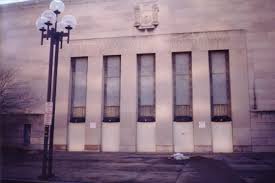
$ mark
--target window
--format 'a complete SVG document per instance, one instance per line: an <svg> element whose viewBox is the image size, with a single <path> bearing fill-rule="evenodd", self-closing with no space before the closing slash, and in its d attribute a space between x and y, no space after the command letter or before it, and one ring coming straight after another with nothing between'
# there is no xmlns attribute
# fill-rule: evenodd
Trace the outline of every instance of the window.
<svg viewBox="0 0 275 183"><path fill-rule="evenodd" d="M155 121L155 55L153 54L143 54L137 56L138 66L138 121L141 122L151 122Z"/></svg>
<svg viewBox="0 0 275 183"><path fill-rule="evenodd" d="M106 122L119 122L120 120L120 69L121 65L120 56L108 56L104 57L104 110L103 121Z"/></svg>
<svg viewBox="0 0 275 183"><path fill-rule="evenodd" d="M191 52L184 52L182 53L173 53L172 57L173 61L173 68L174 100L174 121L179 122L186 122L191 121L193 120L192 113L192 91L191 60Z"/></svg>
<svg viewBox="0 0 275 183"><path fill-rule="evenodd" d="M24 124L24 141L23 142L25 146L30 145L31 133L31 124Z"/></svg>
<svg viewBox="0 0 275 183"><path fill-rule="evenodd" d="M211 115L212 121L231 121L231 110L230 91L229 70L229 54L227 50L223 51L210 51L209 54L210 68L211 100Z"/></svg>
<svg viewBox="0 0 275 183"><path fill-rule="evenodd" d="M86 110L86 103L87 75L87 58L73 58L71 62L72 79L71 100L71 122L85 122Z"/></svg>

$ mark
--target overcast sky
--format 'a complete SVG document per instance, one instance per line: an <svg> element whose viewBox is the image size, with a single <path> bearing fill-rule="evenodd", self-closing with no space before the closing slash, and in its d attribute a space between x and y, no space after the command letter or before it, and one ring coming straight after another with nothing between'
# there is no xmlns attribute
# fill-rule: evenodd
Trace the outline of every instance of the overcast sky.
<svg viewBox="0 0 275 183"><path fill-rule="evenodd" d="M18 2L29 1L27 0L0 0L0 5L3 4L8 4Z"/></svg>

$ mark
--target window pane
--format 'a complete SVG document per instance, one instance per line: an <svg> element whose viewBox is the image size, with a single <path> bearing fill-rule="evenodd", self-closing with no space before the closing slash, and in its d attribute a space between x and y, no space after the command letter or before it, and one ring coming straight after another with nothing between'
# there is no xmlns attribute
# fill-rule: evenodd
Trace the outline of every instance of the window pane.
<svg viewBox="0 0 275 183"><path fill-rule="evenodd" d="M72 116L75 118L81 118L85 117L85 114L86 110L85 106L83 106L77 107L73 106L72 111Z"/></svg>
<svg viewBox="0 0 275 183"><path fill-rule="evenodd" d="M139 116L146 117L153 117L155 112L154 107L155 106L141 106L139 110Z"/></svg>
<svg viewBox="0 0 275 183"><path fill-rule="evenodd" d="M173 66L174 80L174 121L192 121L192 92L191 71L191 53L189 52L185 52L183 53L174 53L173 56L174 61L173 59L174 68Z"/></svg>
<svg viewBox="0 0 275 183"><path fill-rule="evenodd" d="M87 58L74 58L72 61L72 87L71 98L72 96L71 102L71 122L85 122L86 107L86 103L87 75Z"/></svg>
<svg viewBox="0 0 275 183"><path fill-rule="evenodd" d="M107 78L106 81L106 106L119 106L120 100L119 102L120 98L120 78Z"/></svg>
<svg viewBox="0 0 275 183"><path fill-rule="evenodd" d="M213 74L218 73L226 73L226 56L224 52L214 52L211 56L212 72Z"/></svg>
<svg viewBox="0 0 275 183"><path fill-rule="evenodd" d="M191 105L191 97L190 92L191 94L190 87L190 81L189 75L177 75L175 79L176 79L176 87L175 91L176 97L176 105Z"/></svg>
<svg viewBox="0 0 275 183"><path fill-rule="evenodd" d="M106 122L118 122L121 120L119 119L120 113L120 56L108 56L104 57L105 78L104 83L105 81L104 88L104 112L103 121Z"/></svg>
<svg viewBox="0 0 275 183"><path fill-rule="evenodd" d="M116 117L119 121L118 117L119 118L120 109L119 106L106 106L104 110L104 118L108 118L112 117L112 118ZM111 120L107 120L105 121L109 121Z"/></svg>
<svg viewBox="0 0 275 183"><path fill-rule="evenodd" d="M152 55L142 55L140 61L140 75L143 76L153 76L154 72L154 56Z"/></svg>
<svg viewBox="0 0 275 183"><path fill-rule="evenodd" d="M177 116L185 115L186 116L191 116L192 115L191 112L192 112L191 107L190 105L177 105L175 109L175 112Z"/></svg>
<svg viewBox="0 0 275 183"><path fill-rule="evenodd" d="M227 114L230 114L229 105L225 104L216 104L214 105L213 106L213 115L216 116L230 116Z"/></svg>
<svg viewBox="0 0 275 183"><path fill-rule="evenodd" d="M139 97L138 116L138 121L147 122L152 121L150 122L155 121L155 86L154 65L154 54L149 54L151 55L138 55L138 69L139 67L138 74L139 78L138 79L138 88L139 94L138 92Z"/></svg>
<svg viewBox="0 0 275 183"><path fill-rule="evenodd" d="M186 53L178 53L176 54L175 55L175 70L176 74L190 74L190 55Z"/></svg>
<svg viewBox="0 0 275 183"><path fill-rule="evenodd" d="M227 88L226 83L227 85L226 78L226 74L214 74L212 75L212 79L213 85L212 83L213 97L213 104L228 104L228 99Z"/></svg>
<svg viewBox="0 0 275 183"><path fill-rule="evenodd" d="M86 102L86 86L87 80L86 76L87 70L87 62L84 60L77 60L75 63L74 81L74 86L73 91L74 95L73 100L73 106L84 106Z"/></svg>
<svg viewBox="0 0 275 183"><path fill-rule="evenodd" d="M211 69L210 67L211 75L211 101L212 121L231 121L230 97L229 77L228 73L229 73L228 63L227 65L228 59L227 61L228 55L228 51L210 51L210 63Z"/></svg>
<svg viewBox="0 0 275 183"><path fill-rule="evenodd" d="M107 69L106 74L107 72L107 77L119 77L120 75L120 57L118 56L108 56L107 59Z"/></svg>
<svg viewBox="0 0 275 183"><path fill-rule="evenodd" d="M154 105L154 78L152 77L141 77L140 80L140 105Z"/></svg>

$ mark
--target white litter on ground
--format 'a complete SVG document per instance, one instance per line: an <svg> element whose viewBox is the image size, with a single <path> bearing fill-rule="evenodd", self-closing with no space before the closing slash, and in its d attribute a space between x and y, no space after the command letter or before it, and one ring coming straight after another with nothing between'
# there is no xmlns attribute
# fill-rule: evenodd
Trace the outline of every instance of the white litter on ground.
<svg viewBox="0 0 275 183"><path fill-rule="evenodd" d="M190 158L189 156L184 155L181 153L176 153L172 155L171 154L171 158L175 159L176 160L186 160Z"/></svg>

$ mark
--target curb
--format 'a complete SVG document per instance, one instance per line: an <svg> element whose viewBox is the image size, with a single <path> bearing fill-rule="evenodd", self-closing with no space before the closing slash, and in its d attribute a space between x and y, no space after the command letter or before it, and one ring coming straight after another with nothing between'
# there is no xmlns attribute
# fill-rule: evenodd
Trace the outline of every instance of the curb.
<svg viewBox="0 0 275 183"><path fill-rule="evenodd" d="M42 180L26 179L14 179L2 178L1 180L0 178L0 182L3 183L84 183L86 182L72 181L64 181L48 180Z"/></svg>

